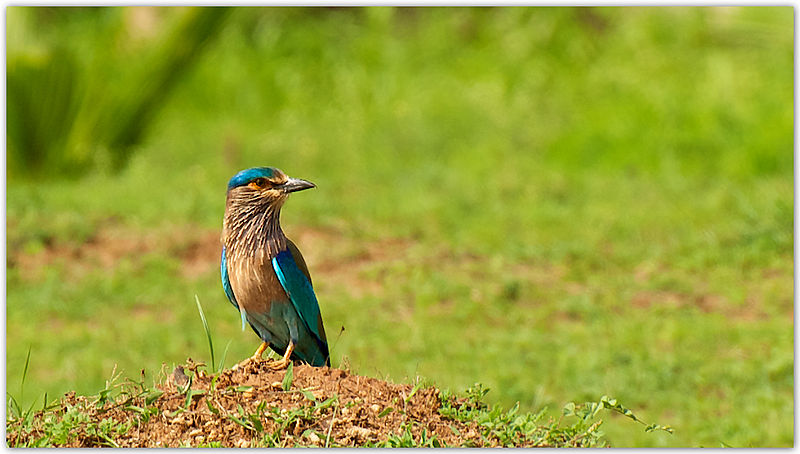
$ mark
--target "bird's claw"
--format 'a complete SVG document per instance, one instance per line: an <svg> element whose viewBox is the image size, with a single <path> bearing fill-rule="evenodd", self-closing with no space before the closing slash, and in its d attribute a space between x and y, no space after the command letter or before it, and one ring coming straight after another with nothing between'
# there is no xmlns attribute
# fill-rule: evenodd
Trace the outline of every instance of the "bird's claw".
<svg viewBox="0 0 800 454"><path fill-rule="evenodd" d="M272 370L279 370L286 369L291 361L292 360L288 360L285 358L281 358L283 359L273 361L268 363L267 367Z"/></svg>
<svg viewBox="0 0 800 454"><path fill-rule="evenodd" d="M241 368L249 365L263 361L263 359L259 357L253 356L251 356L237 363L237 368Z"/></svg>

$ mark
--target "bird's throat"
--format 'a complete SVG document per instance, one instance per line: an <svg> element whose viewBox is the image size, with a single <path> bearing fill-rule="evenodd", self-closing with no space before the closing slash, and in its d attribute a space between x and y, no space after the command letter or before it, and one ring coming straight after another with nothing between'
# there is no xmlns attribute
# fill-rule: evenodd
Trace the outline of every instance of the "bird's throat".
<svg viewBox="0 0 800 454"><path fill-rule="evenodd" d="M253 257L259 257L270 260L287 247L287 240L280 226L280 210L269 206L258 209L235 209L227 210L224 221L224 243L227 251L238 258Z"/></svg>

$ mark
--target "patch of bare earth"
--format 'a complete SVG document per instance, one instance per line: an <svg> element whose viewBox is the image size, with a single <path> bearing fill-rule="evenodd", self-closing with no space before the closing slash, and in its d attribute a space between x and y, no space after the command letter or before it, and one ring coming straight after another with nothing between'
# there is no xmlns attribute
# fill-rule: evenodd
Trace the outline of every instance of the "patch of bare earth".
<svg viewBox="0 0 800 454"><path fill-rule="evenodd" d="M749 322L768 319L772 313L785 313L793 319L792 282L790 272L773 269L767 269L762 272L757 281L750 280L740 283L746 295L742 303L736 303L725 297L710 290L708 283L699 278L696 285L689 291L643 289L634 293L630 300L632 308L648 310L655 307L673 310L697 310L703 313L723 314L727 319ZM665 266L646 262L635 268L634 279L636 284L646 284L655 273L666 271Z"/></svg>
<svg viewBox="0 0 800 454"><path fill-rule="evenodd" d="M60 263L69 264L65 269L68 279L81 278L89 271L99 269L112 269L120 260L133 257L154 249L156 245L157 237L153 235L138 234L134 235L115 226L106 226L99 229L84 242L54 241L47 242L41 250L30 254L18 248L10 248L8 264L9 268L19 268L24 279L29 280L36 280L46 267Z"/></svg>
<svg viewBox="0 0 800 454"><path fill-rule="evenodd" d="M148 253L164 254L179 259L179 274L182 279L195 280L217 272L221 248L218 230L200 229L189 225L162 231L138 232L112 222L101 225L89 239L82 243L50 243L37 253L28 253L18 248L9 249L9 268L19 267L24 280L35 281L45 267L58 263L69 264L63 268L67 278L77 279L94 270L112 270L124 259L136 264ZM502 282L487 282L484 269L487 258L468 254L456 254L446 250L420 250L412 239L388 238L375 241L354 241L336 228L317 228L299 227L287 232L303 252L315 282L335 283L355 298L378 297L383 293L384 275L394 267L409 263L435 263L438 270L468 275L473 279L484 283L482 290L501 292ZM634 293L629 302L631 307L641 309L657 306L672 309L696 308L705 313L720 313L730 318L745 321L754 321L769 317L768 305L777 305L793 318L793 305L790 297L770 302L771 296L763 293L768 287L789 288L790 293L791 278L781 270L765 270L762 280L750 290L744 304L736 304L699 286L691 292L643 289ZM564 264L535 263L510 263L508 267L508 275L519 281L522 286L532 286L551 295L569 295L584 294L590 291L585 284L567 279L567 270ZM632 271L633 284L642 285L664 269L662 265L646 261ZM473 296L477 301L484 298L477 286Z"/></svg>
<svg viewBox="0 0 800 454"><path fill-rule="evenodd" d="M415 440L420 440L424 431L428 439L435 437L439 442L448 446L493 446L495 442L482 438L476 422L462 422L444 417L438 411L441 404L438 390L434 388L415 389L410 384L395 384L372 378L350 374L343 370L294 364L289 390L282 389L286 371L273 371L268 368L269 361L249 362L225 371L214 377L203 373L202 369L195 375L188 392L186 374L176 371L158 388L164 393L148 405L143 396L106 404L97 409L87 398L68 393L62 402L62 411L71 406L81 406L96 422L106 417L121 423L136 421L140 413L131 409L157 408L149 420L132 425L124 434L113 439L121 447L172 447L217 444L225 447L276 446L358 446L386 441L390 436L403 434L407 427ZM108 445L91 431L76 430L66 447L94 447ZM9 445L16 446L41 436L36 431L22 435L16 431L9 431ZM465 401L453 401L454 406L462 405Z"/></svg>
<svg viewBox="0 0 800 454"><path fill-rule="evenodd" d="M112 271L123 261L129 261L135 264L140 263L144 256L151 253L165 254L180 259L181 266L180 271L181 276L188 279L194 279L214 268L213 263L219 260L220 251L219 232L200 229L189 226L163 231L139 231L111 222L99 226L95 232L84 241L48 241L42 249L32 253L19 248L9 248L8 268L19 268L24 279L30 281L38 279L45 268L60 264L69 264L63 268L67 278L79 279L94 271Z"/></svg>

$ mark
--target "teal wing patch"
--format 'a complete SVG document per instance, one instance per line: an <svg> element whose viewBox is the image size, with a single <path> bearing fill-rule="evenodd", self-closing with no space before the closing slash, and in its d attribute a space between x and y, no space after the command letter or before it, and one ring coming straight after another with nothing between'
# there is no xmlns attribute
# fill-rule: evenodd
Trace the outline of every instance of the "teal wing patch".
<svg viewBox="0 0 800 454"><path fill-rule="evenodd" d="M243 308L240 308L237 302L231 286L230 280L228 274L226 258L226 250L223 245L221 256L221 263L220 267L223 289L229 301L240 311L242 322L242 329L244 332L246 325L247 315Z"/></svg>
<svg viewBox="0 0 800 454"><path fill-rule="evenodd" d="M231 303L239 310L239 307L232 289L228 273L226 259L226 250L223 245L221 256L221 264L220 266L221 278L224 292Z"/></svg>
<svg viewBox="0 0 800 454"><path fill-rule="evenodd" d="M272 259L272 264L281 285L289 297L294 307L309 330L316 336L318 341L327 346L324 330L320 329L321 316L319 306L311 283L307 276L302 272L289 249L281 252Z"/></svg>

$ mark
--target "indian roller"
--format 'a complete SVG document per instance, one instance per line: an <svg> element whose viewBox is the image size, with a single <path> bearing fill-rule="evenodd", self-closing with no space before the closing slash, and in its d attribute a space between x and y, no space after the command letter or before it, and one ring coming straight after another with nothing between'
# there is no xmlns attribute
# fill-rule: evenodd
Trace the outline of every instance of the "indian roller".
<svg viewBox="0 0 800 454"><path fill-rule="evenodd" d="M313 183L302 179L290 178L279 169L271 167L257 167L240 171L229 180L222 232L221 277L224 291L228 299L240 312L243 331L248 323L263 342L251 358L259 361L268 346L283 357L269 365L273 369L285 369L292 360L298 359L316 367L330 365L329 350L318 303L304 258L295 244L284 235L280 225L280 211L290 193L316 187Z"/></svg>

